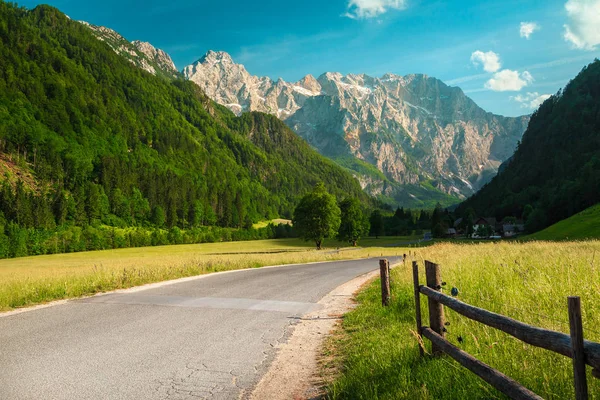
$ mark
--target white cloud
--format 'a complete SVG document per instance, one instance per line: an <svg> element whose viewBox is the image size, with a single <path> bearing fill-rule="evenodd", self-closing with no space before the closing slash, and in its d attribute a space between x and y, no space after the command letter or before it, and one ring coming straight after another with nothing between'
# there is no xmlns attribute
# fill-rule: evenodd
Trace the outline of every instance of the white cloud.
<svg viewBox="0 0 600 400"><path fill-rule="evenodd" d="M520 27L520 37L525 37L523 38L529 39L532 34L536 31L540 29L539 25L537 23L533 22L521 22Z"/></svg>
<svg viewBox="0 0 600 400"><path fill-rule="evenodd" d="M506 69L494 74L492 78L485 83L485 88L494 91L519 91L534 81L531 74L527 71L520 73L516 71Z"/></svg>
<svg viewBox="0 0 600 400"><path fill-rule="evenodd" d="M353 19L364 19L373 18L385 13L390 10L394 9L397 10L401 10L406 8L406 0L349 0L347 8L347 12L343 15Z"/></svg>
<svg viewBox="0 0 600 400"><path fill-rule="evenodd" d="M600 43L600 0L568 0L565 6L569 19L568 24L563 25L565 29L564 35L564 39L572 44L576 49L595 50L596 46Z"/></svg>
<svg viewBox="0 0 600 400"><path fill-rule="evenodd" d="M524 95L518 95L510 98L510 99L520 103L522 108L536 109L546 100L552 96L549 94L543 94L541 95L537 92L529 92Z"/></svg>
<svg viewBox="0 0 600 400"><path fill-rule="evenodd" d="M501 66L499 55L491 51L485 52L479 51L472 52L471 58L471 62L475 65L481 64L486 72L495 72L499 70Z"/></svg>

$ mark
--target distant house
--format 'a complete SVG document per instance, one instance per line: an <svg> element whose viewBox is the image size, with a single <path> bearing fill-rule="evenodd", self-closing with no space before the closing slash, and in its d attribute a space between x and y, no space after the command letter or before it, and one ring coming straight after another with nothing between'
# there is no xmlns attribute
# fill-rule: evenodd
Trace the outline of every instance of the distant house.
<svg viewBox="0 0 600 400"><path fill-rule="evenodd" d="M475 220L473 225L475 229L480 226L491 226L494 230L496 223L496 219L491 217L486 218L482 217L480 217L476 220Z"/></svg>
<svg viewBox="0 0 600 400"><path fill-rule="evenodd" d="M522 223L517 223L515 226L515 227L519 233L525 232L525 225Z"/></svg>
<svg viewBox="0 0 600 400"><path fill-rule="evenodd" d="M446 233L446 237L452 238L457 236L457 230L453 228L448 228Z"/></svg>
<svg viewBox="0 0 600 400"><path fill-rule="evenodd" d="M502 232L504 237L512 237L516 235L525 231L525 225L521 222L523 221L517 221L517 223L509 224L503 224Z"/></svg>
<svg viewBox="0 0 600 400"><path fill-rule="evenodd" d="M428 232L424 234L423 239L426 240L432 240L433 236L432 238L432 233Z"/></svg>
<svg viewBox="0 0 600 400"><path fill-rule="evenodd" d="M460 234L464 232L464 231L461 226L463 222L463 218L458 218L458 219L454 221L453 227L457 232L457 234Z"/></svg>
<svg viewBox="0 0 600 400"><path fill-rule="evenodd" d="M491 237L496 232L497 228L497 222L496 218L492 217L480 217L474 222L473 227L474 234L473 232L472 238L483 238L477 235L477 231L485 227L489 227L491 232Z"/></svg>
<svg viewBox="0 0 600 400"><path fill-rule="evenodd" d="M503 236L509 238L507 237L512 237L516 235L517 234L517 230L514 224L504 224L503 227Z"/></svg>

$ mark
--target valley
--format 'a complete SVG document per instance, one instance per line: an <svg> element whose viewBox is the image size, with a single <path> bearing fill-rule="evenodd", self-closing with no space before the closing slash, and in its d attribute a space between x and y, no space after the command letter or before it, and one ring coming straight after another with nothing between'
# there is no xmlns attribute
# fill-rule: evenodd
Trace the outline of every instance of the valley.
<svg viewBox="0 0 600 400"><path fill-rule="evenodd" d="M599 367L593 363L599 335L600 167L600 59L600 0L567 0L562 10L555 4L522 4L523 18L504 4L475 4L345 0L340 2L293 4L235 1L230 5L175 0L169 4L53 1L51 6L23 0L24 6L0 0L0 335L0 398L215 399L262 398L301 399L462 399L504 398L502 394L446 355L436 354L414 312L421 289L415 291L412 264L439 263L443 280L426 285L449 297L542 328L567 334L571 330L566 297L580 297L583 337L583 375L588 395L578 394L577 400L600 399ZM516 380L545 399L574 398L572 338L561 335L569 350L557 355L458 316L446 302L447 324L428 323L452 345ZM287 392L270 387L294 379ZM423 322L429 317L429 308L422 304Z"/></svg>

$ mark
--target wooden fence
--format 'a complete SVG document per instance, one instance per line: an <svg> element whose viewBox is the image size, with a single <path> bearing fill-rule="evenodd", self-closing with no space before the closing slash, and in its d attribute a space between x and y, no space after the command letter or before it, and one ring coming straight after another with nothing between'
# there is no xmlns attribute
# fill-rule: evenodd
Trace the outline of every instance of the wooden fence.
<svg viewBox="0 0 600 400"><path fill-rule="evenodd" d="M468 318L504 332L526 343L569 357L573 359L575 396L576 400L588 400L586 365L593 367L592 374L595 378L600 378L600 344L584 340L583 336L580 297L569 297L567 302L570 325L570 335L529 325L505 316L488 311L462 302L441 292L443 284L439 265L425 260L426 285L420 285L418 263L413 261L413 274L417 332L432 342L432 353L436 355L447 354L501 392L513 399L543 399L519 383L465 352L445 339L444 305L449 308ZM421 295L428 297L429 327L422 325L421 310ZM386 270L387 279L389 283L389 270ZM382 266L381 271L383 276L384 270ZM423 349L419 348L422 356Z"/></svg>

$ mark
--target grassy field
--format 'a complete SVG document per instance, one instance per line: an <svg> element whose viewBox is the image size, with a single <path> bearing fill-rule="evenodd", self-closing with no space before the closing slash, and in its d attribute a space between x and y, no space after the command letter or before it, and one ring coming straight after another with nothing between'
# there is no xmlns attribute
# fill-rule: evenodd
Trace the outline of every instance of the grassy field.
<svg viewBox="0 0 600 400"><path fill-rule="evenodd" d="M600 241L550 243L539 242L519 243L452 244L444 243L416 250L416 258L421 266L421 283L424 284L423 259L431 260L442 265L442 279L447 282L447 288L456 287L460 290L459 299L473 305L506 315L536 326L568 333L567 296L577 295L582 297L583 321L586 340L600 342ZM340 371L338 377L328 386L331 399L485 399L504 398L501 394L448 357L419 357L415 328L414 303L411 267L399 267L392 274L393 303L388 309L381 307L379 280L368 287L358 296L359 307L347 315L341 328L328 342L325 367ZM448 339L456 345L515 379L546 399L573 399L572 366L570 359L525 344L510 336L467 319L446 308ZM589 376L590 399L600 399L600 380ZM426 299L423 295L423 320L427 321Z"/></svg>
<svg viewBox="0 0 600 400"><path fill-rule="evenodd" d="M267 221L262 221L254 224L253 227L254 229L258 229L266 227L270 224L277 225L284 224L291 225L291 220L287 219L275 219Z"/></svg>
<svg viewBox="0 0 600 400"><path fill-rule="evenodd" d="M366 238L360 244L373 248L357 249L343 249L344 243L326 241L328 248L320 252L313 250L315 244L297 239L287 239L149 247L29 257L0 260L0 311L61 299L76 297L155 282L221 271L265 266L326 260L359 258L386 253L390 255L401 254L401 250L379 247L410 240L410 236L374 239Z"/></svg>
<svg viewBox="0 0 600 400"><path fill-rule="evenodd" d="M537 240L574 240L595 239L600 238L600 203L583 211L567 219L561 221L539 232L522 238L526 240L530 239Z"/></svg>

